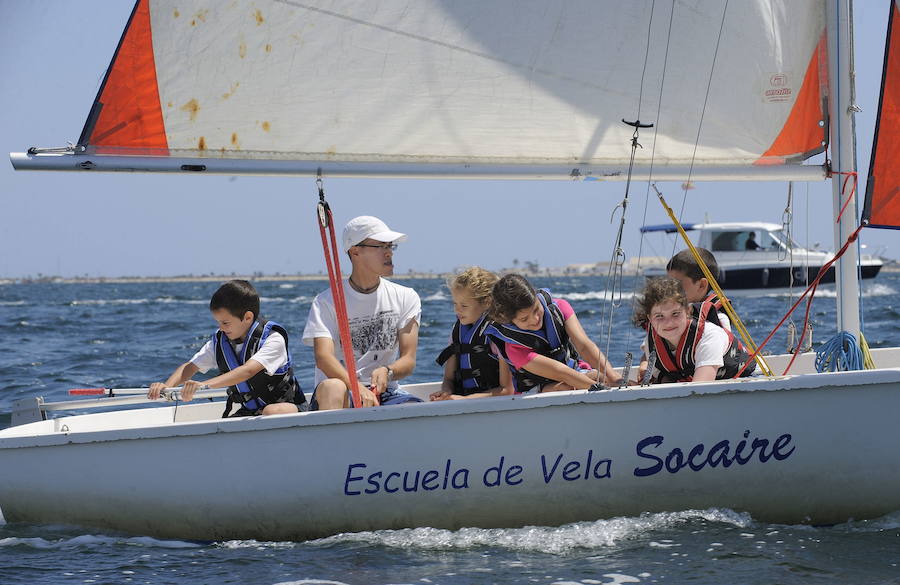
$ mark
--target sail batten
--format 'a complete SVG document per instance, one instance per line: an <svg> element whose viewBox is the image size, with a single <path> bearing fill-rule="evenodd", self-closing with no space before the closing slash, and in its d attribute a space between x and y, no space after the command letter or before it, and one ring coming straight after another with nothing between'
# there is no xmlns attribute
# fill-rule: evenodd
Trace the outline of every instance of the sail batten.
<svg viewBox="0 0 900 585"><path fill-rule="evenodd" d="M622 119L652 122L636 163L656 167L732 168L795 165L824 149L828 75L822 72L824 0L680 0L670 3L575 0L552 4L537 0L374 2L351 0L292 2L267 1L139 0L98 101L99 116L79 145L88 156L139 155L199 158L410 165L409 174L416 175L415 164L494 165L508 167L618 167L628 162L632 130Z"/></svg>

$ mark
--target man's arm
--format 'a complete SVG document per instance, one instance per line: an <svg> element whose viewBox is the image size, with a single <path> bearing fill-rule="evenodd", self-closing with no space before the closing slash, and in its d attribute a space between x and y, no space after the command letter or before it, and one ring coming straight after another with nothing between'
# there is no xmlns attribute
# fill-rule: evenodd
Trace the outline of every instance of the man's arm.
<svg viewBox="0 0 900 585"><path fill-rule="evenodd" d="M393 380L398 380L408 376L413 372L416 364L416 354L418 339L419 324L416 320L412 320L398 332L399 358L387 366L378 367L373 371L371 383L376 387L379 394L388 386L388 367L393 371Z"/></svg>

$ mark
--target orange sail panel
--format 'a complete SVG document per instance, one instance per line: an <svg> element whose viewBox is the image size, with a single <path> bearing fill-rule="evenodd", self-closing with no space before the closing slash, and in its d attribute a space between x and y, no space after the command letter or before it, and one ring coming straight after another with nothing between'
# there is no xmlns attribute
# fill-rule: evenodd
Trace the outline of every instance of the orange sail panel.
<svg viewBox="0 0 900 585"><path fill-rule="evenodd" d="M900 166L896 165L900 157L900 19L900 11L897 0L892 0L886 42L884 67L881 96L867 184L866 197L862 220L870 227L900 229Z"/></svg>
<svg viewBox="0 0 900 585"><path fill-rule="evenodd" d="M122 154L151 154L168 155L168 147L160 102L152 40L149 0L139 0L102 86L92 113L96 120L92 129L90 118L81 142L95 152L114 152Z"/></svg>
<svg viewBox="0 0 900 585"><path fill-rule="evenodd" d="M825 149L824 109L825 105L825 87L822 81L827 79L827 74L823 70L827 65L827 40L824 33L814 51L807 68L799 93L784 127L774 142L756 164L782 164L785 159L802 159ZM777 93L779 76L773 75L770 81L773 87L770 91ZM785 87L779 91L791 91Z"/></svg>

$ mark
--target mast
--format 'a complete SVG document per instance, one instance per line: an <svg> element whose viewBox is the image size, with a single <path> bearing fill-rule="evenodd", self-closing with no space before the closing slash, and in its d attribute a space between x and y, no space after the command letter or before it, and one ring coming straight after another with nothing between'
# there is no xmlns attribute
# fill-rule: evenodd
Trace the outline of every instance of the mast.
<svg viewBox="0 0 900 585"><path fill-rule="evenodd" d="M847 188L842 195L842 187L848 175L836 174L856 172L856 150L854 113L856 109L853 99L855 94L851 53L852 47L851 0L827 0L826 6L829 64L829 76L831 83L829 106L832 167L835 174L832 178L833 192L833 217L837 218L856 179L852 177L847 181ZM837 326L839 331L846 331L858 337L860 330L859 284L857 276L858 254L858 245L851 245L835 265L836 270L837 306ZM834 248L838 251L858 226L856 193L854 189L853 200L848 204L839 222L834 225Z"/></svg>

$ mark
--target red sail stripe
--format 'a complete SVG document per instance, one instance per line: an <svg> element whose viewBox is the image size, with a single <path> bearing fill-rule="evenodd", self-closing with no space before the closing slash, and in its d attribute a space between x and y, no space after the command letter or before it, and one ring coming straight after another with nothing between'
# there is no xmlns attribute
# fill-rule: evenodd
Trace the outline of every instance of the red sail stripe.
<svg viewBox="0 0 900 585"><path fill-rule="evenodd" d="M158 89L154 56L153 52L149 0L140 0L118 52L116 60L111 67L105 86L98 100L103 105L97 121L87 143L101 151L123 148L134 154L169 154Z"/></svg>
<svg viewBox="0 0 900 585"><path fill-rule="evenodd" d="M886 49L882 92L868 181L864 217L874 227L900 228L900 167L896 164L900 157L900 76L900 13L896 2L892 1L890 21Z"/></svg>

